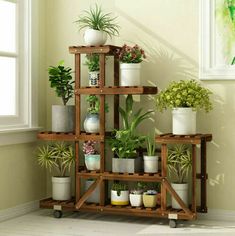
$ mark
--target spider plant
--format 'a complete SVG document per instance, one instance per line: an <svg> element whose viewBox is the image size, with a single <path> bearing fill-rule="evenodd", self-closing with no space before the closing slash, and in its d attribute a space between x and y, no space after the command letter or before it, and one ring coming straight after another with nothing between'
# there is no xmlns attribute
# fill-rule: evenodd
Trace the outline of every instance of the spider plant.
<svg viewBox="0 0 235 236"><path fill-rule="evenodd" d="M169 174L170 176L175 175L177 184L178 183L184 183L184 182L188 177L190 170L191 172L192 165L192 161L191 152L190 148L186 145L182 144L179 144L174 146L173 147L168 149L167 167L168 167Z"/></svg>
<svg viewBox="0 0 235 236"><path fill-rule="evenodd" d="M95 30L102 31L106 32L110 37L119 35L119 26L115 23L116 17L112 17L111 14L112 13L103 13L101 6L98 6L97 3L93 9L91 6L89 11L85 10L83 15L80 16L77 21L74 22L78 24L79 31L80 30L82 30L84 28L90 28Z"/></svg>

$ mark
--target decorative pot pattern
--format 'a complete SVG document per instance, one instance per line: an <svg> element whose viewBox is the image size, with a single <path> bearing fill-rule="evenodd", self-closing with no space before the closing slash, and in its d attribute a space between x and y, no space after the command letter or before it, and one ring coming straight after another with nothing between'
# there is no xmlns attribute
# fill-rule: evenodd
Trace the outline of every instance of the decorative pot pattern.
<svg viewBox="0 0 235 236"><path fill-rule="evenodd" d="M99 76L100 72L98 71L91 71L93 72L89 72L89 79L88 77L89 81L89 86L99 86Z"/></svg>

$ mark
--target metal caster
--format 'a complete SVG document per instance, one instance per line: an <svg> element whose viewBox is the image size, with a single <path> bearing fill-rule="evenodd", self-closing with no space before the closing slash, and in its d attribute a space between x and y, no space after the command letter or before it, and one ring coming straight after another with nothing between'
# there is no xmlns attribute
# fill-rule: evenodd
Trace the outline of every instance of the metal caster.
<svg viewBox="0 0 235 236"><path fill-rule="evenodd" d="M169 219L169 224L170 228L176 228L177 227L177 223L176 220L171 219L170 221Z"/></svg>
<svg viewBox="0 0 235 236"><path fill-rule="evenodd" d="M55 218L61 218L63 213L61 212L63 211L58 210L54 210L53 214Z"/></svg>

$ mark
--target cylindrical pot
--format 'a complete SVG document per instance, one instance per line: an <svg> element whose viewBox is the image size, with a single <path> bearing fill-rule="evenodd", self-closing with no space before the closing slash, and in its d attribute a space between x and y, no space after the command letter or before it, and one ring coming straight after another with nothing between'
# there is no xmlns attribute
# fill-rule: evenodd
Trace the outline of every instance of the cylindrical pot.
<svg viewBox="0 0 235 236"><path fill-rule="evenodd" d="M111 190L111 204L114 205L128 205L129 203L129 192L128 190L122 191L120 191L120 195L118 195L118 192L114 190Z"/></svg>
<svg viewBox="0 0 235 236"><path fill-rule="evenodd" d="M99 170L100 168L100 155L98 154L86 154L85 157L85 163L88 170Z"/></svg>
<svg viewBox="0 0 235 236"><path fill-rule="evenodd" d="M90 70L88 78L89 80L89 86L99 86L99 76L100 72L98 71L93 71L91 72Z"/></svg>
<svg viewBox="0 0 235 236"><path fill-rule="evenodd" d="M52 105L52 131L55 132L73 132L74 130L75 111L75 106L73 105L65 105L67 106L61 105Z"/></svg>
<svg viewBox="0 0 235 236"><path fill-rule="evenodd" d="M143 194L143 203L145 207L150 208L156 207L157 203L157 194L151 195L147 194Z"/></svg>
<svg viewBox="0 0 235 236"><path fill-rule="evenodd" d="M140 86L140 72L141 64L139 63L121 63L120 66L120 86Z"/></svg>
<svg viewBox="0 0 235 236"><path fill-rule="evenodd" d="M188 183L181 183L183 184L176 183L172 183L171 185L172 187L183 201L186 205L187 207L188 205ZM177 209L181 209L181 207L178 203L174 198L173 196L172 198L172 208Z"/></svg>
<svg viewBox="0 0 235 236"><path fill-rule="evenodd" d="M99 202L100 196L100 188L101 187L97 186L90 196L86 201L86 202L99 203L100 201ZM89 180L88 178L85 182L85 191L87 191L90 186L94 183L94 180Z"/></svg>
<svg viewBox="0 0 235 236"><path fill-rule="evenodd" d="M84 128L87 133L99 133L100 129L100 123L99 114L87 114L85 119L84 122Z"/></svg>
<svg viewBox="0 0 235 236"><path fill-rule="evenodd" d="M71 199L71 177L52 177L52 198L55 200L67 200Z"/></svg>
<svg viewBox="0 0 235 236"><path fill-rule="evenodd" d="M142 193L140 194L134 194L130 193L129 195L130 201L131 206L138 207L142 206L143 204L143 197Z"/></svg>
<svg viewBox="0 0 235 236"><path fill-rule="evenodd" d="M107 39L107 33L103 31L100 31L92 29L86 29L84 35L84 39L86 46L97 46L104 45Z"/></svg>
<svg viewBox="0 0 235 236"><path fill-rule="evenodd" d="M187 135L196 134L196 111L193 111L192 108L174 108L172 111L172 124L173 134L178 135Z"/></svg>
<svg viewBox="0 0 235 236"><path fill-rule="evenodd" d="M144 154L144 172L147 173L157 173L158 171L158 156L145 156Z"/></svg>

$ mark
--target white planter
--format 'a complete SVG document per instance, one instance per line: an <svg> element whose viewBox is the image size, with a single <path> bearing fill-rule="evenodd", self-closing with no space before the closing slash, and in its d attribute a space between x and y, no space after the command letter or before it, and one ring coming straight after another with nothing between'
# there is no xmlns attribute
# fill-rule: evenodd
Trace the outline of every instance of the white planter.
<svg viewBox="0 0 235 236"><path fill-rule="evenodd" d="M176 135L187 135L196 134L196 111L193 111L192 108L174 108L172 111L172 124L173 134Z"/></svg>
<svg viewBox="0 0 235 236"><path fill-rule="evenodd" d="M89 86L92 86L90 87L95 86L99 86L99 76L100 72L98 71L91 71L93 72L89 72L89 79L88 77L89 81Z"/></svg>
<svg viewBox="0 0 235 236"><path fill-rule="evenodd" d="M143 195L141 194L130 194L132 193L129 194L130 202L131 206L138 207L142 206L143 204Z"/></svg>
<svg viewBox="0 0 235 236"><path fill-rule="evenodd" d="M55 200L67 200L71 199L71 177L52 177L52 198Z"/></svg>
<svg viewBox="0 0 235 236"><path fill-rule="evenodd" d="M171 185L172 187L176 192L182 200L186 205L187 207L188 205L188 183L178 184L180 183L172 183ZM172 208L177 209L181 209L181 207L176 200L172 197Z"/></svg>
<svg viewBox="0 0 235 236"><path fill-rule="evenodd" d="M141 64L139 63L121 63L120 66L120 86L140 86L140 72Z"/></svg>
<svg viewBox="0 0 235 236"><path fill-rule="evenodd" d="M86 46L97 46L104 45L107 39L107 33L103 31L101 31L90 29L86 29L85 33L84 34L84 39Z"/></svg>
<svg viewBox="0 0 235 236"><path fill-rule="evenodd" d="M84 122L84 128L87 133L99 133L100 129L100 125L99 114L87 114L85 119Z"/></svg>
<svg viewBox="0 0 235 236"><path fill-rule="evenodd" d="M128 190L124 191L122 191L121 190L120 195L119 197L117 191L113 190L111 190L111 204L114 205L128 205L129 203L129 192Z"/></svg>
<svg viewBox="0 0 235 236"><path fill-rule="evenodd" d="M158 158L160 157L156 156L145 156L144 154L144 172L147 173L157 173L158 171Z"/></svg>
<svg viewBox="0 0 235 236"><path fill-rule="evenodd" d="M75 106L73 105L65 105L67 106L61 105L52 105L52 131L55 132L73 132L74 130L75 111Z"/></svg>
<svg viewBox="0 0 235 236"><path fill-rule="evenodd" d="M93 154L89 155L85 155L85 163L88 170L99 170L100 168L100 155L98 154Z"/></svg>
<svg viewBox="0 0 235 236"><path fill-rule="evenodd" d="M139 155L139 157L130 159L126 158L112 158L112 172L117 173L135 173L141 171L142 167L142 159Z"/></svg>
<svg viewBox="0 0 235 236"><path fill-rule="evenodd" d="M101 187L97 186L90 196L86 201L86 202L99 203L100 201L99 202L100 196L100 188ZM90 186L94 183L94 180L86 180L85 185L85 191L87 191Z"/></svg>

